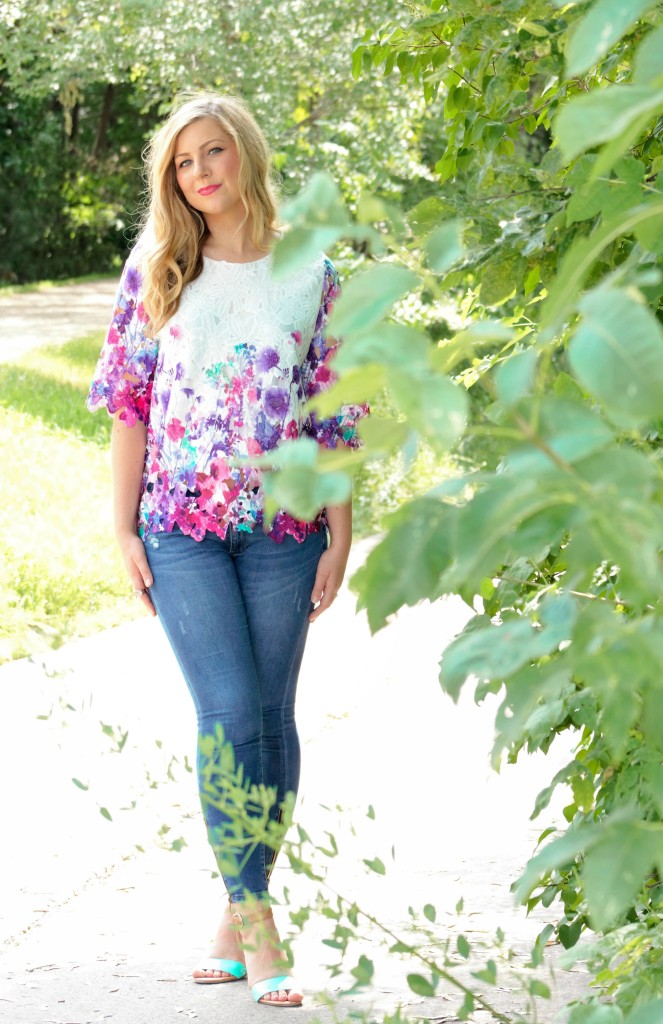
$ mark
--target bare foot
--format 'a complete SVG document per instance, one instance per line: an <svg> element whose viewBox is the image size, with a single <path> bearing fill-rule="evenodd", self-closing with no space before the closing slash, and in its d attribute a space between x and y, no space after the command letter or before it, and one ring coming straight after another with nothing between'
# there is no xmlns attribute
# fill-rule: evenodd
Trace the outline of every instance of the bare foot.
<svg viewBox="0 0 663 1024"><path fill-rule="evenodd" d="M254 986L260 982L278 977L290 975L290 966L283 951L271 908L262 907L258 911L253 908L240 910L236 903L240 917L235 917L241 939L241 947L245 955L250 987ZM265 993L258 1001L262 1003L275 1003L293 1006L300 1006L303 1000L303 993L297 988L293 987Z"/></svg>
<svg viewBox="0 0 663 1024"><path fill-rule="evenodd" d="M209 957L215 958L229 959L244 965L245 959L241 948L237 929L232 920L230 908L226 906ZM192 976L196 982L221 982L238 980L233 974L210 968L200 968L193 971Z"/></svg>

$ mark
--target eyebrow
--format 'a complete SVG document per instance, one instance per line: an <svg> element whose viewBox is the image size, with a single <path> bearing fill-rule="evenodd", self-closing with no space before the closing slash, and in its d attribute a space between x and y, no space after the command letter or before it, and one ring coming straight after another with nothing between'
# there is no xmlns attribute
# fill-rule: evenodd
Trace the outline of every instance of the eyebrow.
<svg viewBox="0 0 663 1024"><path fill-rule="evenodd" d="M220 137L215 137L202 144L199 148L202 150L212 142L225 142L225 140ZM187 152L185 153L174 154L176 155L172 159L177 159L181 157L191 155Z"/></svg>

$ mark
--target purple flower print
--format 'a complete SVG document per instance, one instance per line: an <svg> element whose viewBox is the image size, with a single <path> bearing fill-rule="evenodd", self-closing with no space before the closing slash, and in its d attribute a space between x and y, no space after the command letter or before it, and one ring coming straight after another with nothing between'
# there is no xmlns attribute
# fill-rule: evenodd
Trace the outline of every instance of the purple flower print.
<svg viewBox="0 0 663 1024"><path fill-rule="evenodd" d="M266 389L264 396L264 406L266 414L272 419L282 419L285 415L288 409L288 394L284 389L276 387Z"/></svg>
<svg viewBox="0 0 663 1024"><path fill-rule="evenodd" d="M263 413L260 413L256 419L255 426L255 437L264 452L274 449L281 438L281 432L280 425L275 425L269 422Z"/></svg>
<svg viewBox="0 0 663 1024"><path fill-rule="evenodd" d="M257 368L259 372L264 373L277 366L279 362L279 356L276 350L270 347L268 347L262 351L258 357L257 364Z"/></svg>
<svg viewBox="0 0 663 1024"><path fill-rule="evenodd" d="M124 283L124 288L127 294L133 296L137 296L141 283L141 277L137 267L129 267L125 276Z"/></svg>

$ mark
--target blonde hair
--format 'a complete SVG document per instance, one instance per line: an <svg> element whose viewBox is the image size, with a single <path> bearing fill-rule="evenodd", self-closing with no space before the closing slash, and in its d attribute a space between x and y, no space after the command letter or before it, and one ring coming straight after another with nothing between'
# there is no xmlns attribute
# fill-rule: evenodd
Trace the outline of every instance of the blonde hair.
<svg viewBox="0 0 663 1024"><path fill-rule="evenodd" d="M139 241L143 282L143 303L150 322L150 333L155 334L177 310L183 287L202 273L202 245L209 233L202 215L186 201L177 183L174 156L177 137L186 126L205 117L213 117L235 142L239 157L238 189L245 209L245 216L238 230L250 219L250 238L254 248L267 253L264 243L265 235L277 231L277 185L268 145L262 132L245 103L240 98L203 92L191 98L181 97L179 104L152 138L144 152L148 200L146 215Z"/></svg>

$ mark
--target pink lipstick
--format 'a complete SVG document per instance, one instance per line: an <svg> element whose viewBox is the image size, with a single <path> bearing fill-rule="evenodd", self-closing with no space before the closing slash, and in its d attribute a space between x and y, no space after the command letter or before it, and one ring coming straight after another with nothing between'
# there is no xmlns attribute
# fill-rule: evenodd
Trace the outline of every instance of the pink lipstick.
<svg viewBox="0 0 663 1024"><path fill-rule="evenodd" d="M207 196L213 194L221 185L211 185L205 187L198 190L198 194L203 196Z"/></svg>

